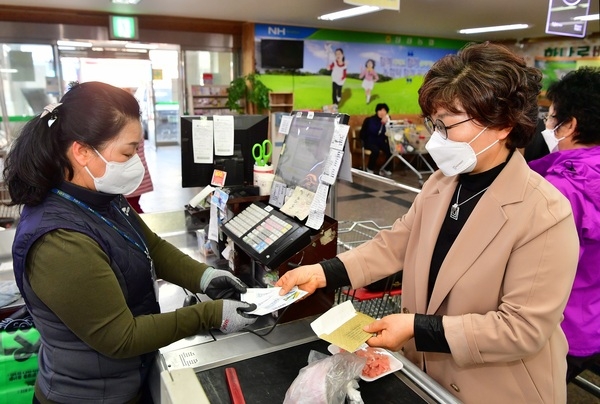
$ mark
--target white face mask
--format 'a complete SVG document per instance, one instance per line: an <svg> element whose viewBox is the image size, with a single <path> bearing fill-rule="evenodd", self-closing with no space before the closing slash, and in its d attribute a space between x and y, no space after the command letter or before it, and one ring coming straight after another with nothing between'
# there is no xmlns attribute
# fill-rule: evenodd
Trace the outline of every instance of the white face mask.
<svg viewBox="0 0 600 404"><path fill-rule="evenodd" d="M476 154L470 145L488 128L486 127L481 131L469 142L456 142L449 139L444 139L442 135L436 130L432 135L430 139L425 146L435 163L445 176L453 176L458 174L471 172L475 167L477 163L477 156L490 148L498 142L497 140Z"/></svg>
<svg viewBox="0 0 600 404"><path fill-rule="evenodd" d="M541 132L542 135L547 145L549 150L551 153L557 151L559 142L566 138L564 136L558 139L555 136L555 132L562 124L562 123L558 125L553 129L546 129Z"/></svg>
<svg viewBox="0 0 600 404"><path fill-rule="evenodd" d="M87 166L85 168L89 175L93 178L95 185L97 191L112 194L119 194L126 195L135 191L142 182L145 171L144 167L138 154L133 155L130 159L124 162L108 162L98 151L93 149L106 164L104 176L97 178L93 176Z"/></svg>

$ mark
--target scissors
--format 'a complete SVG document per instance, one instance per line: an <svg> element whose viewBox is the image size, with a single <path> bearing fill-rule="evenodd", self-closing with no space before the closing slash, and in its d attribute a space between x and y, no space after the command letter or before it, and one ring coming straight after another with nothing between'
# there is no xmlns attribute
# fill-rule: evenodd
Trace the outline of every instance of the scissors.
<svg viewBox="0 0 600 404"><path fill-rule="evenodd" d="M267 140L263 140L262 144L258 143L254 144L252 150L252 154L257 166L265 166L268 162L271 156L273 148L271 141ZM258 152L256 151L258 148Z"/></svg>

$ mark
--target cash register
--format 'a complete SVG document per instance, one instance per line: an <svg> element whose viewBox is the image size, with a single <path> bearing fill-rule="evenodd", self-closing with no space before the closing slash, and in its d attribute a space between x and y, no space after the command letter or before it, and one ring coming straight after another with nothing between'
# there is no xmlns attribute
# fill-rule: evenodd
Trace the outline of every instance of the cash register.
<svg viewBox="0 0 600 404"><path fill-rule="evenodd" d="M285 213L285 197L293 194L298 187L314 194L322 184L321 180L329 168L327 163L334 151L331 146L336 126L340 124L347 124L349 117L343 114L292 112L288 118L281 121L287 128L278 130L286 135L281 150L269 201L254 201L221 225L222 232L233 241L236 249L242 257L248 257L253 268L259 266L267 271L275 271L279 277L296 266L317 263L325 259L333 258L337 253L337 220L325 216L322 225L312 227L306 218L300 219ZM282 322L326 311L333 303L333 294L319 291L300 304L291 305ZM253 271L258 286L264 285L257 274Z"/></svg>
<svg viewBox="0 0 600 404"><path fill-rule="evenodd" d="M236 245L253 259L272 269L276 268L296 253L310 244L311 234L315 234L320 230L308 227L305 219L301 220L296 217L292 217L280 210L284 202L283 198L274 197L274 192L289 197L298 186L314 193L319 185L319 180L325 172L336 125L348 123L348 115L341 114L293 112L283 124L290 123L285 129L286 136L282 146L269 203L255 202L222 225L221 229Z"/></svg>

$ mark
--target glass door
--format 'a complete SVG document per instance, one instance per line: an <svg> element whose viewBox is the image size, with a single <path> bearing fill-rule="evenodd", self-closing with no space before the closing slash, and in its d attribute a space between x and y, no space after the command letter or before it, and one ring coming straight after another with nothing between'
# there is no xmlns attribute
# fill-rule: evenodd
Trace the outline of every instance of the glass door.
<svg viewBox="0 0 600 404"><path fill-rule="evenodd" d="M186 87L186 104L185 111L187 115L208 115L229 114L233 113L225 106L227 99L227 90L234 77L234 54L231 52L221 52L190 50L186 50L184 56Z"/></svg>
<svg viewBox="0 0 600 404"><path fill-rule="evenodd" d="M125 89L137 98L140 104L142 124L144 129L144 136L153 145L155 144L154 129L154 121L152 75L152 67L149 59L121 59L98 57L85 57L65 56L61 55L61 64L65 86L74 81L82 82L97 81L104 82ZM91 52L88 56L95 56Z"/></svg>
<svg viewBox="0 0 600 404"><path fill-rule="evenodd" d="M4 151L23 125L29 120L41 112L47 104L57 102L61 95L57 70L53 49L52 45L34 44L21 44L1 43L2 48L0 55L0 152Z"/></svg>
<svg viewBox="0 0 600 404"><path fill-rule="evenodd" d="M63 79L66 87L70 81L101 81L130 91L136 98L140 104L142 123L145 137L150 145L155 146L179 143L179 125L178 121L182 96L179 63L179 46L171 44L142 44L90 41L88 48L66 49L58 48L59 52Z"/></svg>

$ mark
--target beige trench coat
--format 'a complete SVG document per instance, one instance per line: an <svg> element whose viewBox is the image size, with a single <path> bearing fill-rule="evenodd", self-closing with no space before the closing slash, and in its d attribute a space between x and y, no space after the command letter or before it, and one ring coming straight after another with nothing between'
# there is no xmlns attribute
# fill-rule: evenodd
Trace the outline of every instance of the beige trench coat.
<svg viewBox="0 0 600 404"><path fill-rule="evenodd" d="M402 312L443 315L445 335L452 354L416 352L413 339L404 346L405 355L422 368L445 388L465 403L566 403L566 366L567 342L559 325L575 274L579 250L578 238L569 202L549 183L529 169L522 155L514 152L507 165L481 198L447 255L440 269L431 299L427 301L428 279L431 258L438 235L456 186L457 177L445 177L438 171L427 181L408 213L396 222L391 230L382 231L372 240L339 256L346 267L353 287L358 288L403 269Z"/></svg>

